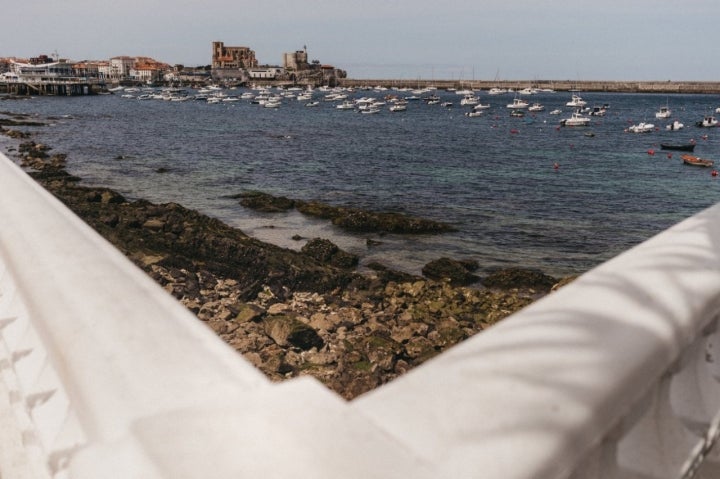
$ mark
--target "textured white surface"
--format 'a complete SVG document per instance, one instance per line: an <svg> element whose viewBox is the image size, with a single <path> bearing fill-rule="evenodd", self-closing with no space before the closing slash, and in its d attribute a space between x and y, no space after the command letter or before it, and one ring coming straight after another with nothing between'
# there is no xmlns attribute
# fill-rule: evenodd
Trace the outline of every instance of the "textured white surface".
<svg viewBox="0 0 720 479"><path fill-rule="evenodd" d="M184 308L7 159L0 157L0 478L148 479L241 478L477 478L498 479L674 477L697 438L720 408L717 383L718 335L715 331L720 302L720 205L705 211L581 277L577 281L391 383L348 404L309 377L274 385Z"/></svg>

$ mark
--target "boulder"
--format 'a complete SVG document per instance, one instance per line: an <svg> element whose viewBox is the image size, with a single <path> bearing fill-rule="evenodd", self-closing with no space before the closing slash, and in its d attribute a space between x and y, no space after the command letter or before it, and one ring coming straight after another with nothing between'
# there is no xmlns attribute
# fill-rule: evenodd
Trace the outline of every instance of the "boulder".
<svg viewBox="0 0 720 479"><path fill-rule="evenodd" d="M342 268L351 268L357 265L359 261L358 256L345 252L336 245L327 239L315 238L306 243L301 249L302 252L320 262Z"/></svg>
<svg viewBox="0 0 720 479"><path fill-rule="evenodd" d="M277 197L266 193L258 192L246 192L236 196L241 198L240 204L245 207L262 212L282 212L294 208L295 204L294 200L281 196Z"/></svg>
<svg viewBox="0 0 720 479"><path fill-rule="evenodd" d="M276 315L266 317L264 321L264 328L267 335L280 347L294 346L303 350L308 350L314 347L320 349L324 344L323 339L319 336L317 332L308 325L298 320L293 315Z"/></svg>
<svg viewBox="0 0 720 479"><path fill-rule="evenodd" d="M455 260L445 257L427 263L422 270L422 274L428 278L441 281L448 281L453 285L468 285L477 282L480 278L472 273L478 267L477 263L466 261L461 261Z"/></svg>

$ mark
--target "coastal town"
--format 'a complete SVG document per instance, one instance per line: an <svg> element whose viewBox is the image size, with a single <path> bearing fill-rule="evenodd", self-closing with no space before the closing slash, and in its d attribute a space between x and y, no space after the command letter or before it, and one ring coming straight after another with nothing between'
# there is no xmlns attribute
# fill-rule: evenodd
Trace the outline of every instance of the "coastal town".
<svg viewBox="0 0 720 479"><path fill-rule="evenodd" d="M260 64L253 49L243 46L226 46L223 42L215 41L212 45L211 63L203 66L190 67L178 64L172 65L146 56L118 56L105 60L90 60L74 61L54 55L41 55L27 59L12 57L0 58L0 93L24 95L83 95L101 93L114 86L147 85L200 85L214 83L238 86L254 83L271 83L281 85L289 84L315 86L325 85L334 86L347 75L345 71L309 58L307 48L282 54L282 65Z"/></svg>
<svg viewBox="0 0 720 479"><path fill-rule="evenodd" d="M246 46L227 46L220 40L211 43L210 63L199 66L171 64L145 56L118 56L103 60L87 60L75 61L55 55L42 54L32 58L0 57L0 95L88 95L104 93L121 86L201 87L211 85L234 87L257 85L282 87L297 86L312 88L322 86L334 87L365 88L378 86L402 88L421 88L489 90L497 88L507 91L519 91L526 88L592 92L716 94L720 93L720 81L661 81L538 79L529 80L503 79L416 79L361 79L349 77L345 70L309 57L307 47L282 54L281 63L277 65L260 63L253 49Z"/></svg>

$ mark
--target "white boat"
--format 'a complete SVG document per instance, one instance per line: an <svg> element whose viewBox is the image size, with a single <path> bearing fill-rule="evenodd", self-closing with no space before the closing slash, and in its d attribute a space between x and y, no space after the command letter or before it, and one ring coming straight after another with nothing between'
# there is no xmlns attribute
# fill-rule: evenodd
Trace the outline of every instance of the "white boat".
<svg viewBox="0 0 720 479"><path fill-rule="evenodd" d="M560 125L563 126L573 127L576 126L588 126L590 123L590 118L582 115L582 114L576 111L576 112L572 113L571 117L560 121Z"/></svg>
<svg viewBox="0 0 720 479"><path fill-rule="evenodd" d="M633 125L627 128L627 131L635 133L644 133L651 132L655 129L655 125L653 124L648 123L644 122L641 122L636 125Z"/></svg>
<svg viewBox="0 0 720 479"><path fill-rule="evenodd" d="M492 87L494 88L490 88L488 92L489 95L498 95L507 93L507 90L502 88L496 87Z"/></svg>
<svg viewBox="0 0 720 479"><path fill-rule="evenodd" d="M703 120L696 122L696 126L701 127L714 127L718 125L718 123L717 119L713 116L708 115L703 118Z"/></svg>
<svg viewBox="0 0 720 479"><path fill-rule="evenodd" d="M405 111L407 110L407 106L404 104L394 104L389 107L389 111L394 112L400 112Z"/></svg>
<svg viewBox="0 0 720 479"><path fill-rule="evenodd" d="M463 99L461 100L460 104L463 105L475 105L479 103L479 98L476 96L472 94L468 95L465 95Z"/></svg>
<svg viewBox="0 0 720 479"><path fill-rule="evenodd" d="M666 125L666 130L674 131L675 130L679 130L683 128L684 128L684 124L676 120L673 123Z"/></svg>
<svg viewBox="0 0 720 479"><path fill-rule="evenodd" d="M467 112L466 111L465 116L472 117L477 117L482 115L482 111L470 111L472 112Z"/></svg>
<svg viewBox="0 0 720 479"><path fill-rule="evenodd" d="M518 93L522 95L533 95L538 93L537 89L531 87L527 87L520 90L518 90Z"/></svg>
<svg viewBox="0 0 720 479"><path fill-rule="evenodd" d="M479 103L473 107L473 110L476 111L489 109L492 106L489 104L485 104Z"/></svg>
<svg viewBox="0 0 720 479"><path fill-rule="evenodd" d="M512 103L507 105L507 108L512 109L524 109L528 108L529 104L528 102L523 99L519 98L514 98Z"/></svg>
<svg viewBox="0 0 720 479"><path fill-rule="evenodd" d="M588 113L592 116L604 116L606 113L606 107L604 106L596 106L592 108L592 110Z"/></svg>
<svg viewBox="0 0 720 479"><path fill-rule="evenodd" d="M545 110L545 107L539 103L533 103L530 107L529 105L528 111L533 112L540 112Z"/></svg>
<svg viewBox="0 0 720 479"><path fill-rule="evenodd" d="M566 103L566 106L575 107L582 107L584 106L588 103L582 99L579 95L573 94L570 101Z"/></svg>
<svg viewBox="0 0 720 479"><path fill-rule="evenodd" d="M549 113L552 115L558 115L562 113L562 110L558 109L556 109L552 111Z"/></svg>
<svg viewBox="0 0 720 479"><path fill-rule="evenodd" d="M667 106L663 106L665 107L661 107L655 114L655 117L659 119L663 119L668 118L672 115L672 111Z"/></svg>
<svg viewBox="0 0 720 479"><path fill-rule="evenodd" d="M345 110L350 110L355 109L355 103L351 101L347 100L335 106L337 107L336 108L336 109Z"/></svg>

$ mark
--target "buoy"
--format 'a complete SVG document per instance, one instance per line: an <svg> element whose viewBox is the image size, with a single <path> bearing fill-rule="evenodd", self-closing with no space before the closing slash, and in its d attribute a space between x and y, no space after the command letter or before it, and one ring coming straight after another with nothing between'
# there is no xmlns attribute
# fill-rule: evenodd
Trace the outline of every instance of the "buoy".
<svg viewBox="0 0 720 479"><path fill-rule="evenodd" d="M704 140L707 140L708 139L708 135L703 135L701 138Z"/></svg>
<svg viewBox="0 0 720 479"><path fill-rule="evenodd" d="M718 171L716 170L712 170L711 172L711 176L715 177L718 176Z"/></svg>
<svg viewBox="0 0 720 479"><path fill-rule="evenodd" d="M520 132L516 129L511 129L510 132L512 134L516 134Z"/></svg>
<svg viewBox="0 0 720 479"><path fill-rule="evenodd" d="M652 149L648 149L647 152L648 155L654 155L655 153L656 152Z"/></svg>
<svg viewBox="0 0 720 479"><path fill-rule="evenodd" d="M668 159L671 159L672 157L672 153L668 153L667 156Z"/></svg>
<svg viewBox="0 0 720 479"><path fill-rule="evenodd" d="M555 162L553 166L553 167L555 170L559 169L560 166L559 163Z"/></svg>

